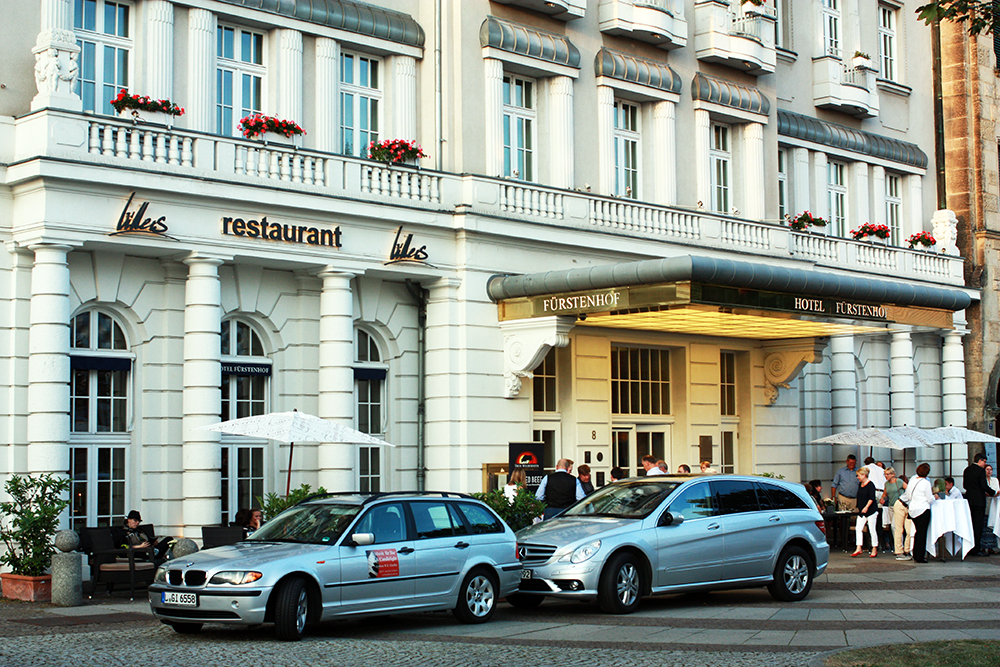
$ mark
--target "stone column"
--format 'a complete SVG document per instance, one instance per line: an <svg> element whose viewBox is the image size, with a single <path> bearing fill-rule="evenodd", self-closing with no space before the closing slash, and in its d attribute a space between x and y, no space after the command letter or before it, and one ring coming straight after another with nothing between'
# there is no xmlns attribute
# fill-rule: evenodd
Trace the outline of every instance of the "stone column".
<svg viewBox="0 0 1000 667"><path fill-rule="evenodd" d="M276 112L279 118L292 121L302 124L303 98L303 80L302 76L303 62L303 40L301 32L289 29L279 29L276 36L277 48L277 97Z"/></svg>
<svg viewBox="0 0 1000 667"><path fill-rule="evenodd" d="M549 129L550 143L548 159L549 169L549 182L551 186L569 189L573 187L575 167L574 158L574 133L573 78L565 76L551 77L549 88ZM536 180L539 175L537 167L540 155L538 149L542 148L540 142L535 151L536 169Z"/></svg>
<svg viewBox="0 0 1000 667"><path fill-rule="evenodd" d="M216 39L216 17L211 11L193 7L188 10L187 91L185 110L186 127L193 130L212 133L216 133L216 69L214 65L216 57L215 43Z"/></svg>
<svg viewBox="0 0 1000 667"><path fill-rule="evenodd" d="M790 215L796 215L807 210L814 212L813 205L810 200L810 176L809 153L808 148L792 148L792 172L791 176L792 184L792 193L790 211Z"/></svg>
<svg viewBox="0 0 1000 667"><path fill-rule="evenodd" d="M425 456L424 461L427 472L425 489L465 487L469 481L463 473L469 463L467 448L453 448L446 443L462 442L461 429L463 420L458 399L466 389L462 386L461 357L463 345L459 335L459 302L458 291L462 283L458 278L444 278L425 286L428 290L426 332Z"/></svg>
<svg viewBox="0 0 1000 667"><path fill-rule="evenodd" d="M73 27L73 9L71 0L40 0L41 23L35 46L32 51L35 57L34 74L38 93L31 101L32 111L48 107L76 111L82 111L82 100L73 90L79 74L79 49Z"/></svg>
<svg viewBox="0 0 1000 667"><path fill-rule="evenodd" d="M353 295L351 289L352 274L343 272L331 266L317 274L324 281L320 300L320 321L318 397L320 418L353 426L355 408L353 367L354 355ZM318 458L318 484L329 490L353 490L357 488L355 447L340 443L324 443L319 445ZM294 480L294 461L293 457L293 486L297 486Z"/></svg>
<svg viewBox="0 0 1000 667"><path fill-rule="evenodd" d="M857 381L855 369L855 360L854 337L850 335L830 337L831 363L831 425L834 433L858 428L857 399Z"/></svg>
<svg viewBox="0 0 1000 667"><path fill-rule="evenodd" d="M339 88L340 78L339 63L340 53L339 44L332 38L316 37L315 69L316 73L315 91L315 120L316 126L312 133L315 148L320 151L339 152L342 147L339 139L340 99Z"/></svg>
<svg viewBox="0 0 1000 667"><path fill-rule="evenodd" d="M193 255L183 260L189 271L185 289L183 396L183 430L184 434L182 487L183 493L183 526L195 528L218 523L221 512L221 452L219 432L195 429L219 422L221 401L221 286L218 268L223 262L222 258Z"/></svg>
<svg viewBox="0 0 1000 667"><path fill-rule="evenodd" d="M598 165L600 176L597 192L603 195L611 195L616 193L616 179L614 133L614 89L608 86L597 86L597 130L596 134Z"/></svg>
<svg viewBox="0 0 1000 667"><path fill-rule="evenodd" d="M765 182L763 128L762 123L748 123L743 126L744 168L744 181L741 194L742 202L741 206L743 217L756 220L762 220L765 216Z"/></svg>
<svg viewBox="0 0 1000 667"><path fill-rule="evenodd" d="M393 120L392 137L409 140L417 140L417 117L416 62L415 58L408 56L396 56L392 59L393 83L394 93L392 103Z"/></svg>
<svg viewBox="0 0 1000 667"><path fill-rule="evenodd" d="M675 111L676 107L674 103L669 101L652 102L652 160L646 160L647 164L652 163L652 186L653 202L669 206L677 203L677 151Z"/></svg>
<svg viewBox="0 0 1000 667"><path fill-rule="evenodd" d="M28 472L33 474L54 473L65 474L69 464L68 444L71 430L70 415L70 274L67 257L72 248L68 245L41 244L28 247L35 253L31 282L27 410Z"/></svg>
<svg viewBox="0 0 1000 667"><path fill-rule="evenodd" d="M169 99L177 103L173 95L173 64L174 18L173 3L166 0L147 0L145 10L146 14L145 39L146 79L143 88L149 96L155 99ZM206 66L207 62L202 62L202 67Z"/></svg>
<svg viewBox="0 0 1000 667"><path fill-rule="evenodd" d="M967 426L966 387L963 343L962 338L969 332L964 330L953 330L946 332L943 336L942 363L942 396L943 426Z"/></svg>
<svg viewBox="0 0 1000 667"><path fill-rule="evenodd" d="M695 117L695 156L696 182L696 196L701 208L708 210L713 210L712 201L713 194L711 188L711 166L709 152L711 144L711 120L709 112L703 109L696 109L694 113Z"/></svg>
<svg viewBox="0 0 1000 667"><path fill-rule="evenodd" d="M504 176L503 149L503 77L504 73L502 61L490 58L484 59L485 73L484 106L485 106L484 147L485 162L484 173L488 176Z"/></svg>
<svg viewBox="0 0 1000 667"><path fill-rule="evenodd" d="M892 330L890 346L890 404L891 426L916 426L914 368L913 357L914 351L910 331Z"/></svg>

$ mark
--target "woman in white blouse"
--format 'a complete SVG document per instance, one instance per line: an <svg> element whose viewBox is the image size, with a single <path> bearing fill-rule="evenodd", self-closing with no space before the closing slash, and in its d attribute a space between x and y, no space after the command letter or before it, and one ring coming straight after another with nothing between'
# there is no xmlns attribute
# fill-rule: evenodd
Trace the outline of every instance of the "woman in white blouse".
<svg viewBox="0 0 1000 667"><path fill-rule="evenodd" d="M926 544L931 515L930 510L931 505L935 500L931 483L927 478L930 472L930 465L922 462L917 468L916 475L909 483L907 490L909 497L909 504L908 508L909 516L914 524L913 561L917 563L927 563L926 554Z"/></svg>
<svg viewBox="0 0 1000 667"><path fill-rule="evenodd" d="M989 520L993 504L1000 502L1000 497L987 497L987 510L985 520L987 524L983 532L980 546L981 550L989 554L993 554L997 553L998 547L998 540L997 535L994 531L998 530L997 526L989 526ZM994 491L1000 494L1000 483L997 478L993 475L993 467L988 464L985 467L987 483Z"/></svg>

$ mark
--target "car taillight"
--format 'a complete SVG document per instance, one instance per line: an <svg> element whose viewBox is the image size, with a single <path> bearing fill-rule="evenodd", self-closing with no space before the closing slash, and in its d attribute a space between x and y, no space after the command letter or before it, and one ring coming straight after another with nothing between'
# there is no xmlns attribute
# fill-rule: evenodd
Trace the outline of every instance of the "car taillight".
<svg viewBox="0 0 1000 667"><path fill-rule="evenodd" d="M822 521L816 521L815 523L816 525L825 536L826 532L826 522L821 520Z"/></svg>

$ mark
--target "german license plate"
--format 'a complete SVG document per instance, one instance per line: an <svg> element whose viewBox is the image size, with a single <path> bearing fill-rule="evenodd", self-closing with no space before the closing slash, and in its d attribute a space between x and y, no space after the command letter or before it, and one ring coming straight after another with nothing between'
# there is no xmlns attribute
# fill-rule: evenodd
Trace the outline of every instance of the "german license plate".
<svg viewBox="0 0 1000 667"><path fill-rule="evenodd" d="M166 605L189 607L198 607L198 602L197 595L193 593L167 592L162 592L162 603Z"/></svg>
<svg viewBox="0 0 1000 667"><path fill-rule="evenodd" d="M529 569L521 569L521 580L528 580L533 579L533 571Z"/></svg>

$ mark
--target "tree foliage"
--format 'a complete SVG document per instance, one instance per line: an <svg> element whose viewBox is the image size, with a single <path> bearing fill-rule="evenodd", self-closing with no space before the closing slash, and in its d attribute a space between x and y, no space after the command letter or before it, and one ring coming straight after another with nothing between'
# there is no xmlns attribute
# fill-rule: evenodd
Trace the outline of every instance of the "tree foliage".
<svg viewBox="0 0 1000 667"><path fill-rule="evenodd" d="M282 497L275 493L269 493L264 497L257 496L257 501L262 511L265 520L271 520L286 509L299 503L314 495L328 493L323 487L319 487L316 491L312 491L310 485L306 484L302 484L299 488L293 490L286 496Z"/></svg>
<svg viewBox="0 0 1000 667"><path fill-rule="evenodd" d="M926 4L918 7L916 11L918 18L928 25L941 21L966 23L970 35L976 35L993 32L1000 16L1000 8L995 0L933 0Z"/></svg>
<svg viewBox="0 0 1000 667"><path fill-rule="evenodd" d="M0 563L10 566L13 574L27 576L42 576L51 565L51 557L54 552L53 539L59 523L59 516L70 503L62 498L70 483L69 479L46 474L38 476L13 476L3 485L12 501L0 503L0 538L6 546L6 553L0 556Z"/></svg>
<svg viewBox="0 0 1000 667"><path fill-rule="evenodd" d="M512 504L508 501L502 488L485 493L472 493L473 497L485 503L499 515L508 525L515 532L532 524L535 518L540 516L546 507L545 503L539 500L527 489L521 487Z"/></svg>

